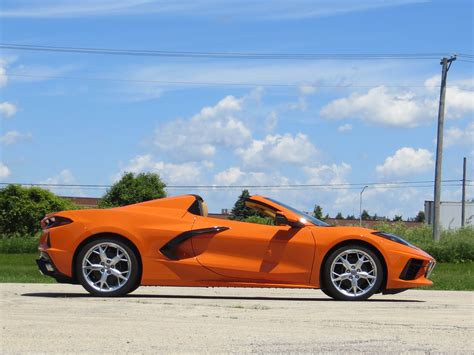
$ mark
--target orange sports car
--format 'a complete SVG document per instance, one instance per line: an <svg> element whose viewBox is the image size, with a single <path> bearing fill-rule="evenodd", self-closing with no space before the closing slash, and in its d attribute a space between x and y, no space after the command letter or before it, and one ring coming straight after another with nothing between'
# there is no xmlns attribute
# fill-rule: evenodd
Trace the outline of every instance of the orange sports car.
<svg viewBox="0 0 474 355"><path fill-rule="evenodd" d="M334 227L271 198L252 196L246 202L246 206L274 220L273 226L208 217L206 204L198 195L183 195L144 202L117 208L66 211L47 215L42 221L43 234L40 240L38 266L43 274L54 277L58 282L79 283L94 296L121 296L131 292L141 285L154 286L174 286L320 288L328 295L338 300L365 300L375 293L395 293L411 288L433 284L428 278L435 265L433 257L397 236L379 231L356 227Z"/></svg>

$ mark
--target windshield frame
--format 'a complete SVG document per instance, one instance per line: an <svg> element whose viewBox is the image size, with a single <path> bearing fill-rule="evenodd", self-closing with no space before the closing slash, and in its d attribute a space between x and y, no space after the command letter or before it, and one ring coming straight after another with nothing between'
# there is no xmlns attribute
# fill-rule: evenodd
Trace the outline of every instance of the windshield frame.
<svg viewBox="0 0 474 355"><path fill-rule="evenodd" d="M325 222L320 220L315 217L294 208L286 204L269 197L265 197L265 198L274 203L279 205L288 210L296 214L301 218L305 219L316 226L323 227L328 227L332 226Z"/></svg>

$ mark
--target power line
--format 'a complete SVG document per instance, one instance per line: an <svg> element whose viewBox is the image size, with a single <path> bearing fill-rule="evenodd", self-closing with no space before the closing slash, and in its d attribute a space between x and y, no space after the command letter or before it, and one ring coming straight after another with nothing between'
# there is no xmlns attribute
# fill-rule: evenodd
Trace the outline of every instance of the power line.
<svg viewBox="0 0 474 355"><path fill-rule="evenodd" d="M238 52L178 51L124 49L110 48L72 47L24 44L4 43L0 43L0 48L17 50L38 51L64 53L74 53L91 54L114 55L141 56L166 57L183 58L246 59L296 60L382 60L393 59L416 60L428 60L437 59L448 54L447 52L429 53L268 53L246 52ZM465 56L470 56L470 54L465 54Z"/></svg>
<svg viewBox="0 0 474 355"><path fill-rule="evenodd" d="M433 181L424 181L384 182L354 183L318 184L289 184L285 185L281 184L277 185L168 185L167 188L172 189L213 189L217 190L230 189L241 189L245 188L262 189L279 189L320 188L341 189L358 189L362 186L366 185L370 187L385 188L433 187ZM4 186L12 184L27 186L45 187L67 189L75 188L94 189L105 189L111 187L111 185L89 184L62 184L40 183L9 183L5 182L0 184ZM461 186L461 180L457 179L453 179L449 180L442 180L444 186ZM470 183L474 180L465 180Z"/></svg>
<svg viewBox="0 0 474 355"><path fill-rule="evenodd" d="M338 190L343 190L345 191L350 190L359 191L361 187L333 187L330 186L326 187L256 187L252 188L247 186L247 189L251 189L255 191L287 191L310 190L329 190L333 191ZM237 190L239 191L244 188L236 186L230 186L225 188L221 188L200 186L201 187L190 188L186 188L166 187L166 189L171 190L178 190L182 191L184 190L191 191L189 190L198 191L228 191ZM418 185L412 186L408 185L402 186L372 186L373 189L397 189L420 188L427 188L432 189L434 185ZM103 188L74 188L83 191L99 190L103 190ZM462 187L462 184L443 184L442 187ZM71 190L72 188L68 187L51 187L51 189L58 190ZM474 185L468 184L465 186L474 186Z"/></svg>
<svg viewBox="0 0 474 355"><path fill-rule="evenodd" d="M374 84L370 85L371 84L341 84L337 85L313 84L309 82L293 83L247 83L225 82L204 82L182 81L149 80L128 79L105 77L96 77L90 76L86 77L74 76L55 76L30 74L10 73L10 72L6 75L14 77L38 78L53 79L89 80L94 81L106 81L127 82L146 83L168 85L197 85L220 86L251 86L274 87L297 87L306 84L318 88L370 88L382 86L386 87L403 88L439 88L441 85L406 85L402 84L398 85Z"/></svg>

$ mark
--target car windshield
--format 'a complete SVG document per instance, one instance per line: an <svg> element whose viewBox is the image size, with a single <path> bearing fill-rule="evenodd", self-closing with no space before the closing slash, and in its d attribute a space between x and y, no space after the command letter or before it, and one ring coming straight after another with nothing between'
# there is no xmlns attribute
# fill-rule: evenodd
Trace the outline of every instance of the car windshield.
<svg viewBox="0 0 474 355"><path fill-rule="evenodd" d="M326 227L330 226L330 225L310 215L305 213L285 204L275 200L271 198L265 197L269 200L295 213L299 216L306 219L307 220L317 226Z"/></svg>

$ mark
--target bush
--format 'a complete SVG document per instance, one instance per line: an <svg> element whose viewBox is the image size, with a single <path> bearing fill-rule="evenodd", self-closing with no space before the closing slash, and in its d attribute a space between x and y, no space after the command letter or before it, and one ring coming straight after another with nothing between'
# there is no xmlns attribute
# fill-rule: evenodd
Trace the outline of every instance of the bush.
<svg viewBox="0 0 474 355"><path fill-rule="evenodd" d="M33 235L41 230L40 221L46 214L64 210L77 209L76 205L69 201L59 197L47 190L37 187L26 188L19 185L8 185L7 187L0 189L0 235L4 237L16 235Z"/></svg>
<svg viewBox="0 0 474 355"><path fill-rule="evenodd" d="M250 216L242 220L244 222L269 225L274 225L274 221L272 218L268 217L263 217L255 215L251 216Z"/></svg>
<svg viewBox="0 0 474 355"><path fill-rule="evenodd" d="M110 188L99 202L99 207L104 208L123 206L146 201L166 197L165 189L166 185L160 178L158 174L152 173L141 173L135 176L132 172L128 172L123 175L121 179Z"/></svg>
<svg viewBox="0 0 474 355"><path fill-rule="evenodd" d="M435 243L432 238L432 227L428 225L415 228L407 228L401 223L397 223L392 225L385 223L381 223L374 228L380 230L397 235L401 237L432 255L439 262L447 262L460 263L474 261L474 230L472 227L455 230L443 230L439 243Z"/></svg>

